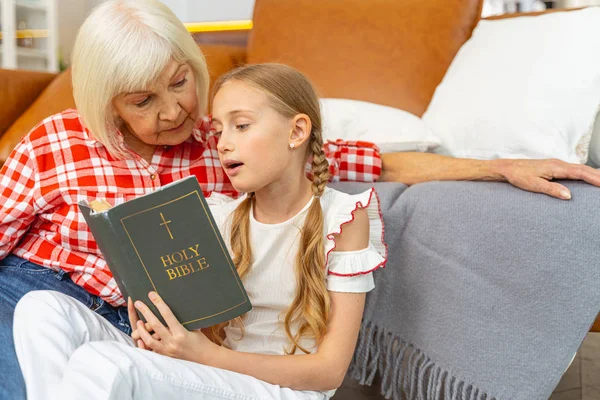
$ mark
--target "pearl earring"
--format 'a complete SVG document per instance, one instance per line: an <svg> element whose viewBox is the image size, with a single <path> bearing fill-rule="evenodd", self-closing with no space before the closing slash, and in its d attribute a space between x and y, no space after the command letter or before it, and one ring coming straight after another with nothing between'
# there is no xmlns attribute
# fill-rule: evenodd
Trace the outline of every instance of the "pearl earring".
<svg viewBox="0 0 600 400"><path fill-rule="evenodd" d="M295 147L295 143L290 143L289 145L290 149L294 149Z"/></svg>

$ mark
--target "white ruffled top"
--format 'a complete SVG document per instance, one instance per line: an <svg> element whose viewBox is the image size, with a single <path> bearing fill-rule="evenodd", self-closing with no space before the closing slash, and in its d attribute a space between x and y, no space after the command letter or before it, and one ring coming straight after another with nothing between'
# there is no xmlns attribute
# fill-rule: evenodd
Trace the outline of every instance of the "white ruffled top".
<svg viewBox="0 0 600 400"><path fill-rule="evenodd" d="M251 311L244 315L244 336L240 340L241 330L237 327L229 325L226 329L226 346L239 351L266 354L284 354L289 343L283 328L283 318L295 295L296 283L294 264L298 249L301 229L313 197L297 215L282 223L266 224L256 221L251 211L250 216L251 241L253 256L253 266L243 281L253 307ZM377 195L374 188L353 196L327 187L320 199L324 216L324 232L328 290L338 292L368 292L374 288L373 271L386 265L387 248L383 238L384 228ZM367 248L356 251L335 251L335 235L343 231L345 225L354 219L353 213L359 208L366 208L370 223L370 242ZM221 195L213 195L207 199L216 222L230 251L231 214L244 198L233 200ZM315 342L307 339L300 343L307 349L316 350ZM293 332L298 327L292 327Z"/></svg>

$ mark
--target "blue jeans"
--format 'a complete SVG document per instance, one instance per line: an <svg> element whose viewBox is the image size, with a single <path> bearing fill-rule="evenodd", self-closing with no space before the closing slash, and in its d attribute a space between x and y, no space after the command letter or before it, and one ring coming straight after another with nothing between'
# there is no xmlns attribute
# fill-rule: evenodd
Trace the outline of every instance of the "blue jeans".
<svg viewBox="0 0 600 400"><path fill-rule="evenodd" d="M25 385L15 352L13 337L13 316L15 307L20 298L30 291L37 290L52 290L64 293L80 301L89 308L105 318L118 329L129 335L131 331L126 307L113 307L100 298L91 294L81 287L72 282L68 274L61 270L57 272L51 269L37 265L14 255L10 255L0 261L0 400L22 400L26 399Z"/></svg>

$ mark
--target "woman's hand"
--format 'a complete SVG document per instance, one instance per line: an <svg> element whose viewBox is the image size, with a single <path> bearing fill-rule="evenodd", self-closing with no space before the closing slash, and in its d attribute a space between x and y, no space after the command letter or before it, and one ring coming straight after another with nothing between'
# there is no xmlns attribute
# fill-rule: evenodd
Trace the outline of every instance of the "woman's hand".
<svg viewBox="0 0 600 400"><path fill-rule="evenodd" d="M206 364L214 352L218 350L218 346L213 343L200 331L189 331L179 322L170 309L158 294L154 292L150 292L148 297L157 308L167 324L166 328L146 305L137 300L134 305L136 309L140 311L146 320L146 324L130 314L130 320L135 331L132 336L140 348L148 349L160 354L172 357ZM135 309L128 307L132 309L134 315Z"/></svg>
<svg viewBox="0 0 600 400"><path fill-rule="evenodd" d="M555 159L536 160L532 159L506 159L482 160L457 158L430 153L399 152L381 154L383 167L380 181L401 182L409 185L436 180L445 181L479 180L486 181L507 181L518 188L528 191L546 194L556 198L568 200L571 196L570 191L565 186L551 180L558 179L581 180L596 186L600 186L600 171L585 165L573 164Z"/></svg>
<svg viewBox="0 0 600 400"><path fill-rule="evenodd" d="M568 163L556 159L542 160L503 159L501 160L495 160L496 166L496 170L511 184L521 189L533 192L543 193L558 198L566 200L571 199L571 193L565 186L550 180L559 179L582 180L595 186L600 186L600 171L585 165Z"/></svg>

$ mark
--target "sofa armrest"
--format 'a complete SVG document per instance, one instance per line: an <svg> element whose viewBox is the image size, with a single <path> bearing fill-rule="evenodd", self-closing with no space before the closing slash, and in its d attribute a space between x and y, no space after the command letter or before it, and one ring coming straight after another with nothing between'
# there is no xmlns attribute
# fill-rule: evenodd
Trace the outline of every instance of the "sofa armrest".
<svg viewBox="0 0 600 400"><path fill-rule="evenodd" d="M25 135L34 127L45 118L69 108L74 108L75 105L72 93L71 74L69 69L56 77L43 91L26 111L21 115L15 121L0 138L0 166L4 163L14 148L24 135Z"/></svg>
<svg viewBox="0 0 600 400"><path fill-rule="evenodd" d="M220 76L232 69L246 63L247 58L246 47L241 46L206 44L200 44L199 47L205 56L208 66L211 83L211 87L215 80Z"/></svg>
<svg viewBox="0 0 600 400"><path fill-rule="evenodd" d="M591 329L590 328L590 332L595 332L600 333L600 314L599 314L596 319Z"/></svg>
<svg viewBox="0 0 600 400"><path fill-rule="evenodd" d="M56 76L56 74L30 71L0 69L0 137L4 133L13 122L18 119L27 108L40 94L44 89Z"/></svg>

